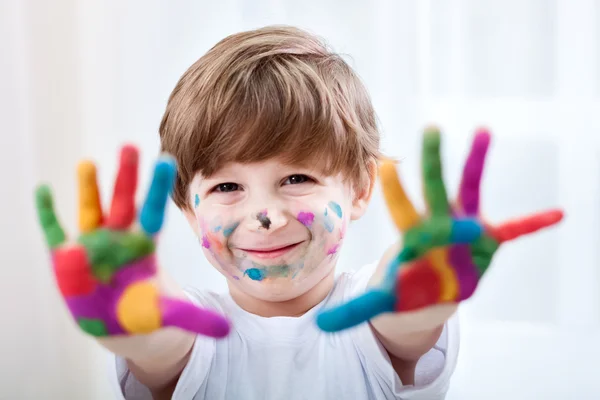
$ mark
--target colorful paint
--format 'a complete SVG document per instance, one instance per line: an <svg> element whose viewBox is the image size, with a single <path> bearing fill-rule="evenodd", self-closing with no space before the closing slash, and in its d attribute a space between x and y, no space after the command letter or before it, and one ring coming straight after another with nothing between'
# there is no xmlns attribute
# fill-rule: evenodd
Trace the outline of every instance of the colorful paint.
<svg viewBox="0 0 600 400"><path fill-rule="evenodd" d="M290 270L290 265L265 266L261 266L253 262L254 267L246 269L244 275L255 281L261 281L265 279L272 278L285 277L289 276Z"/></svg>
<svg viewBox="0 0 600 400"><path fill-rule="evenodd" d="M198 194L195 194L194 205L196 209L200 204L200 198Z"/></svg>
<svg viewBox="0 0 600 400"><path fill-rule="evenodd" d="M234 222L236 223L233 223L223 229L223 233L224 237L228 238L235 230L239 225L240 223L238 222Z"/></svg>
<svg viewBox="0 0 600 400"><path fill-rule="evenodd" d="M313 224L314 220L315 217L313 213L309 212L300 212L297 216L298 221L300 221L304 226L309 227Z"/></svg>
<svg viewBox="0 0 600 400"><path fill-rule="evenodd" d="M335 225L329 214L327 209L325 209L324 213L323 224L325 228L329 233L333 232L334 227Z"/></svg>
<svg viewBox="0 0 600 400"><path fill-rule="evenodd" d="M338 218L342 218L342 210L341 206L337 203L333 201L330 201L328 205L331 210L334 211Z"/></svg>
<svg viewBox="0 0 600 400"><path fill-rule="evenodd" d="M456 207L450 207L442 174L440 151L440 133L435 128L424 133L422 161L425 198L431 218L420 216L400 183L395 166L392 162L385 162L379 167L384 197L392 218L400 232L404 234L404 248L398 256L393 258L381 285L342 305L321 313L316 320L321 329L327 331L339 331L367 321L384 312L407 312L443 303L457 303L472 296L481 278L487 271L493 256L501 244L554 225L563 220L562 210L551 210L506 223L495 227L480 219L479 199L480 185L485 159L490 140L490 134L484 130L477 132L469 155L465 164Z"/></svg>
<svg viewBox="0 0 600 400"><path fill-rule="evenodd" d="M271 225L271 221L268 216L267 214L267 210L264 210L257 213L256 218L260 223L262 228L269 230L267 229L269 229Z"/></svg>
<svg viewBox="0 0 600 400"><path fill-rule="evenodd" d="M143 232L129 231L136 214L133 206L137 181L138 151L134 146L125 146L121 152L121 159L110 210L106 219L97 217L103 215L98 194L98 188L94 165L86 161L79 167L80 223L83 232L74 245L65 246L66 236L56 216L50 189L46 185L36 189L36 204L39 222L51 252L56 282L63 297L74 319L83 331L93 336L130 335L146 334L167 326L177 327L194 333L217 337L227 336L230 328L226 318L210 310L200 308L187 301L166 297L159 292L157 286L148 281L157 275L153 237L163 225L165 207L176 175L176 166L171 158L162 158L156 163L150 188L138 219ZM139 311L142 304L145 311L142 319Z"/></svg>

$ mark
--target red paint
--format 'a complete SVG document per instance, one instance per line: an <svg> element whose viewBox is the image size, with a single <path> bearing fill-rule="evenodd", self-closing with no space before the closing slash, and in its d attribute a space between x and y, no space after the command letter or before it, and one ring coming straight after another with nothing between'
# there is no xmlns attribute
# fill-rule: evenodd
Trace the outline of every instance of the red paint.
<svg viewBox="0 0 600 400"><path fill-rule="evenodd" d="M561 221L564 215L561 210L552 210L535 214L522 218L504 223L498 227L492 228L488 228L490 235L500 243L513 240L521 236L532 233L555 224Z"/></svg>
<svg viewBox="0 0 600 400"><path fill-rule="evenodd" d="M78 296L91 294L96 288L97 283L89 265L84 247L71 247L73 248L61 249L54 254L55 275L59 289L63 296Z"/></svg>
<svg viewBox="0 0 600 400"><path fill-rule="evenodd" d="M396 287L397 297L396 310L400 312L414 310L436 304L439 302L441 290L441 282L440 277L437 272L427 260L419 260L408 266L400 269L398 276L399 281Z"/></svg>
<svg viewBox="0 0 600 400"><path fill-rule="evenodd" d="M114 188L113 198L109 215L105 226L114 229L127 229L132 223L135 217L135 194L137 187L138 166L139 156L137 148L131 145L125 145L121 151L120 164L118 173Z"/></svg>

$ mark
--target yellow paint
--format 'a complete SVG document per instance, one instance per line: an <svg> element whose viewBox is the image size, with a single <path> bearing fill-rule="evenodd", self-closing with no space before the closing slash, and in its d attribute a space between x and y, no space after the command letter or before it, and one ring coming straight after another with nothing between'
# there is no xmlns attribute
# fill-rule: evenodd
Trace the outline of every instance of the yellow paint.
<svg viewBox="0 0 600 400"><path fill-rule="evenodd" d="M455 301L458 295L458 291L459 291L457 278L454 270L447 261L448 251L446 248L436 248L428 252L427 257L433 266L439 274L441 279L440 302L444 302Z"/></svg>
<svg viewBox="0 0 600 400"><path fill-rule="evenodd" d="M132 334L147 334L159 329L162 325L161 313L159 307L158 291L154 285L148 282L143 282L139 283L135 283L126 288L119 301L116 308L117 319L124 330Z"/></svg>
<svg viewBox="0 0 600 400"><path fill-rule="evenodd" d="M97 181L95 165L89 161L84 161L79 164L78 169L79 195L79 227L81 232L89 232L98 228L102 223L102 211Z"/></svg>
<svg viewBox="0 0 600 400"><path fill-rule="evenodd" d="M390 161L386 160L382 162L379 170L383 195L392 218L395 224L400 231L404 233L419 223L420 217L417 211L407 195L401 183L396 170L395 164Z"/></svg>

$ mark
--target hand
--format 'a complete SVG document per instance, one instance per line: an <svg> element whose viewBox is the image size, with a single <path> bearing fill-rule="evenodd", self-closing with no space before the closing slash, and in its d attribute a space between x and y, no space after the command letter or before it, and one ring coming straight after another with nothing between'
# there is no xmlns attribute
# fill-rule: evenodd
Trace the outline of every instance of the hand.
<svg viewBox="0 0 600 400"><path fill-rule="evenodd" d="M382 313L412 311L440 304L457 303L471 297L490 264L493 256L502 243L558 223L564 217L561 210L551 210L494 226L482 220L479 210L480 184L485 158L491 137L487 131L481 130L475 136L470 154L465 165L458 200L455 206L450 206L443 180L440 153L440 133L435 129L429 129L424 136L422 162L425 197L429 216L420 216L406 194L398 178L394 163L385 161L379 169L385 199L395 224L404 235L404 248L390 263L381 285L340 306L324 312L318 316L317 323L324 331L336 331L348 328L368 320Z"/></svg>
<svg viewBox="0 0 600 400"><path fill-rule="evenodd" d="M36 192L36 203L39 220L51 253L56 281L71 313L82 330L95 337L122 335L147 334L164 327L170 326L196 333L216 337L226 336L229 331L229 323L224 317L212 311L197 307L190 302L161 294L159 277L155 254L155 236L162 227L166 204L176 176L176 165L170 157L162 157L156 164L149 192L141 210L139 221L141 230L132 227L136 213L134 201L137 184L139 151L133 146L123 146L121 154L120 164L109 214L105 220L101 207L94 164L90 162L81 162L78 169L79 191L79 222L81 234L75 242L68 243L63 229L57 219L50 190L47 186L39 186Z"/></svg>

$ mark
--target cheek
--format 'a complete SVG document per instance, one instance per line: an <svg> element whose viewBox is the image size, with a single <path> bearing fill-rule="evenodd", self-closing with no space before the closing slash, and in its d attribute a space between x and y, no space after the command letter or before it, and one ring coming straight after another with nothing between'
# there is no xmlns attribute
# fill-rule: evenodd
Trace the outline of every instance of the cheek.
<svg viewBox="0 0 600 400"><path fill-rule="evenodd" d="M296 215L297 220L310 230L314 240L321 246L327 255L333 255L337 253L340 247L346 232L347 218L342 206L338 202L330 201L320 205L300 205Z"/></svg>

